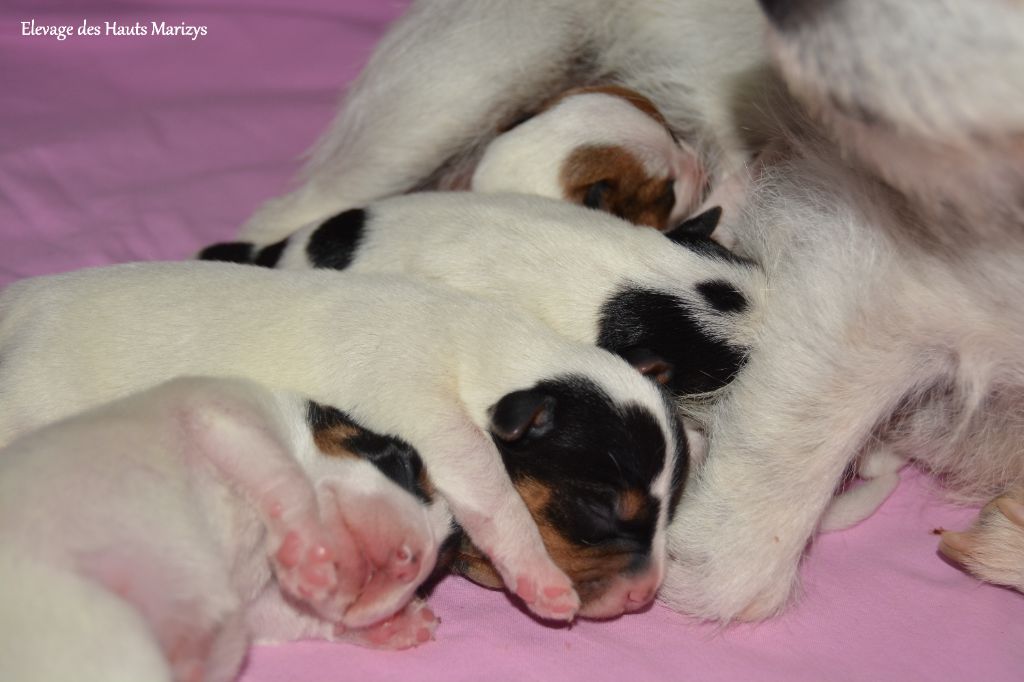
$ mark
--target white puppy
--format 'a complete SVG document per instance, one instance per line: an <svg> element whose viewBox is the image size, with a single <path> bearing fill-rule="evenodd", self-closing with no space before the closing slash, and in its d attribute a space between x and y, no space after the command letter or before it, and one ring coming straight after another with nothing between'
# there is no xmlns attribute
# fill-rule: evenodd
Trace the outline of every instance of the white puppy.
<svg viewBox="0 0 1024 682"><path fill-rule="evenodd" d="M636 489L651 512L644 522L649 531L634 571L586 614L607 615L637 608L650 598L664 571L664 528L684 470L686 445L675 417L659 390L611 353L558 337L540 323L488 302L396 278L361 277L330 272L274 272L243 266L192 262L119 266L18 282L0 296L0 352L3 356L0 439L85 407L147 387L178 374L240 375L338 407L376 432L400 435L419 453L435 487L477 547L490 558L504 582L540 616L571 619L580 604L570 579L553 563L524 502L505 469L529 460L590 462L594 472L636 472L621 484ZM608 509L610 523L616 519L617 498L603 487L578 503ZM609 442L621 467L604 463Z"/></svg>
<svg viewBox="0 0 1024 682"><path fill-rule="evenodd" d="M758 343L711 424L709 457L671 530L674 557L663 597L676 608L712 618L762 618L781 610L792 593L799 560L844 469L880 441L894 458L917 457L971 499L995 494L1021 477L1022 316L1021 119L1024 11L1017 3L998 1L912 3L897 0L764 2L777 25L770 43L795 94L827 123L829 135L809 124L783 125L783 142L756 179L755 196L728 226L739 247L765 266L773 290ZM787 120L790 103L765 73L762 36L767 28L754 3L741 0L535 2L418 2L382 43L315 152L303 185L254 216L244 234L266 244L321 216L410 188L488 140L490 130L574 83L610 79L650 96L675 132L710 153L716 180L743 166L747 145L766 141L762 118Z"/></svg>
<svg viewBox="0 0 1024 682"><path fill-rule="evenodd" d="M331 268L356 273L393 272L425 279L529 311L566 337L617 352L680 395L709 394L722 388L736 374L756 336L767 286L762 270L752 263L735 257L711 242L683 235L678 241L652 230L632 226L612 216L598 214L558 201L526 196L441 193L418 193L376 202L365 209L353 209L305 227L282 242L260 248L241 242L208 246L200 258L241 261L288 269Z"/></svg>
<svg viewBox="0 0 1024 682"><path fill-rule="evenodd" d="M307 422L307 401L291 394L271 392L243 380L180 379L47 426L15 440L0 455L0 678L22 682L58 680L169 680L218 682L234 679L251 639L290 639L300 634L352 639L395 647L426 641L437 621L418 603L406 616L403 631L385 640L382 625L370 631L346 632L346 626L365 626L386 618L403 606L433 567L438 545L426 508L358 455L325 457L318 450ZM255 618L247 611L256 602L262 615ZM310 610L338 623L321 621Z"/></svg>
<svg viewBox="0 0 1024 682"><path fill-rule="evenodd" d="M631 222L665 231L692 213L702 199L704 175L693 149L675 139L657 108L642 94L617 86L577 88L559 95L538 113L501 134L488 145L472 173L469 189L480 192L516 192L558 198L611 213Z"/></svg>

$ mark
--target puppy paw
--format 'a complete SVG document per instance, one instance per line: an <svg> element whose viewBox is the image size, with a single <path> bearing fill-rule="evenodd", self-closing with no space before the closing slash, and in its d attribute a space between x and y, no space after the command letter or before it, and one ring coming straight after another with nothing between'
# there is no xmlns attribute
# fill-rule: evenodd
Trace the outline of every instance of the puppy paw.
<svg viewBox="0 0 1024 682"><path fill-rule="evenodd" d="M939 549L946 557L960 564L970 572L985 581L1014 588L1024 592L1024 488L1015 488L990 502L982 509L974 523L966 532L947 531L942 533Z"/></svg>
<svg viewBox="0 0 1024 682"><path fill-rule="evenodd" d="M352 549L364 562L363 580L357 585L347 585L353 591L340 621L349 628L364 627L388 617L402 607L412 596L414 591L430 573L435 563L438 546L424 504L405 491L391 484L370 487L354 486L340 478L320 481L319 488L331 497L330 510L324 514L331 526L342 526L352 539Z"/></svg>
<svg viewBox="0 0 1024 682"><path fill-rule="evenodd" d="M339 585L336 563L339 546L337 529L332 533L320 523L319 519L306 517L298 520L285 521L279 512L276 516L272 513L273 520L270 524L269 557L276 579L282 591L293 599L310 607L315 613L329 620L336 620L341 617L345 606L338 602L337 593Z"/></svg>
<svg viewBox="0 0 1024 682"><path fill-rule="evenodd" d="M336 627L335 638L371 648L400 650L414 647L432 640L439 621L425 601L417 598L407 604L402 610L385 620L369 627L358 629L349 629L342 625Z"/></svg>
<svg viewBox="0 0 1024 682"><path fill-rule="evenodd" d="M533 613L542 618L552 620L571 621L580 609L580 600L570 579L550 561L546 561L530 570L520 572L514 576L515 593Z"/></svg>

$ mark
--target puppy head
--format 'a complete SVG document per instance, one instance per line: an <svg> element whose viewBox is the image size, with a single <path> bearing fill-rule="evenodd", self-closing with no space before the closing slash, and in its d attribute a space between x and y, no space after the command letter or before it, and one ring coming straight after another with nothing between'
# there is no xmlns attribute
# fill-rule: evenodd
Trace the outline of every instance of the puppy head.
<svg viewBox="0 0 1024 682"><path fill-rule="evenodd" d="M634 375L629 382L640 387L636 400L615 399L594 380L582 375L568 375L542 381L531 387L507 394L490 408L490 432L515 485L537 522L547 548L554 561L571 577L583 603L580 615L601 619L642 608L653 598L665 571L665 526L682 489L686 473L687 450L680 423L657 390ZM471 579L496 587L502 583L480 552L467 543L455 565Z"/></svg>
<svg viewBox="0 0 1024 682"><path fill-rule="evenodd" d="M660 113L646 97L616 85L570 90L549 103L541 112L500 136L486 150L471 181L472 190L486 192L521 192L559 198L614 214L636 224L666 229L691 213L699 203L704 187L705 175L692 149L675 140Z"/></svg>
<svg viewBox="0 0 1024 682"><path fill-rule="evenodd" d="M992 166L991 158L1011 156L1015 160L996 170L1013 174L1024 154L1024 2L1009 0L759 0L769 19L769 47L792 93L835 132L838 142L899 188L920 194L923 188L936 188L929 199L946 200L959 191L968 197L976 188L959 189L982 169ZM980 187L991 184L986 177Z"/></svg>

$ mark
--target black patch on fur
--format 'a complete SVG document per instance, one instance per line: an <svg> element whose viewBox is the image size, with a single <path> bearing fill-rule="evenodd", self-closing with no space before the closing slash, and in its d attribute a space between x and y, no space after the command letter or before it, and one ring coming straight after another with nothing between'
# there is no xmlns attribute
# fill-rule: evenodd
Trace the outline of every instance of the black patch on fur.
<svg viewBox="0 0 1024 682"><path fill-rule="evenodd" d="M249 242L226 242L211 245L200 251L197 257L200 260L248 264L252 262L252 256L254 248L253 244Z"/></svg>
<svg viewBox="0 0 1024 682"><path fill-rule="evenodd" d="M829 6L836 4L838 0L759 0L759 3L766 14L776 28L782 30L794 28L816 21L819 15L828 10Z"/></svg>
<svg viewBox="0 0 1024 682"><path fill-rule="evenodd" d="M306 247L306 252L310 262L316 268L326 268L343 270L351 264L361 240L367 215L364 209L350 209L328 219L311 234Z"/></svg>
<svg viewBox="0 0 1024 682"><path fill-rule="evenodd" d="M356 432L346 440L346 445L353 455L358 456L370 462L389 479L424 502L431 502L431 493L423 487L423 463L415 448L400 438L378 434L363 427L343 412L333 407L319 404L313 401L307 401L307 421L312 431L328 430L334 427L346 427Z"/></svg>
<svg viewBox="0 0 1024 682"><path fill-rule="evenodd" d="M584 376L570 375L540 382L526 391L544 396L551 401L551 427L538 432L529 431L516 440L510 441L491 435L514 482L529 480L550 488L554 493L543 512L546 520L565 537L585 546L599 546L633 554L630 565L635 571L647 561L661 503L649 493L651 484L665 466L666 440L656 418L650 411L636 404L616 405L603 390ZM627 520L618 513L619 495L631 490L640 491L644 496L641 507ZM677 440L678 448L676 455L685 471L688 456L685 440Z"/></svg>
<svg viewBox="0 0 1024 682"><path fill-rule="evenodd" d="M713 308L724 313L742 312L748 308L748 302L744 295L731 284L724 280L711 280L696 284L696 290L708 303Z"/></svg>
<svg viewBox="0 0 1024 682"><path fill-rule="evenodd" d="M753 266L753 262L739 256L712 239L692 234L688 231L677 228L664 234L669 240L698 254L705 257L738 264Z"/></svg>
<svg viewBox="0 0 1024 682"><path fill-rule="evenodd" d="M666 388L676 394L697 394L717 390L730 382L745 362L747 350L732 346L713 336L702 327L694 312L685 300L665 292L639 287L627 286L616 293L602 306L597 345L620 355L634 348L644 348L665 359L674 369Z"/></svg>
<svg viewBox="0 0 1024 682"><path fill-rule="evenodd" d="M668 234L680 237L684 235L690 238L708 239L717 227L722 214L722 208L719 206L715 206L695 216L689 218L671 230Z"/></svg>
<svg viewBox="0 0 1024 682"><path fill-rule="evenodd" d="M258 266L272 268L276 266L284 249L287 245L288 239L286 238L263 248L258 252L252 262Z"/></svg>

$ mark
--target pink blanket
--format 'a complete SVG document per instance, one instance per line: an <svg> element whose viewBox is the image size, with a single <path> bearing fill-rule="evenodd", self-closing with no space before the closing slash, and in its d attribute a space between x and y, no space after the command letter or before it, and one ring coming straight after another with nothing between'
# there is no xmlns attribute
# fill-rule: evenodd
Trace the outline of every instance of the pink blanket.
<svg viewBox="0 0 1024 682"><path fill-rule="evenodd" d="M260 202L282 191L297 168L299 155L328 123L341 88L357 73L375 40L406 3L389 0L206 0L202 2L13 0L0 6L0 98L0 285L27 276L126 260L183 258L211 241L228 238ZM608 680L948 680L959 679L1018 680L1024 678L1024 596L976 582L936 556L933 528L965 526L973 512L941 504L924 477L911 472L878 514L854 529L817 538L803 569L804 591L799 604L783 617L763 625L720 628L692 621L661 607L610 622L551 628L536 623L499 593L483 590L454 577L443 582L432 599L442 621L437 641L408 652L380 652L314 642L255 648L242 682L354 680ZM132 31L138 21L148 35L70 36L30 35L34 26L66 25ZM207 27L200 37L152 35L151 22Z"/></svg>

